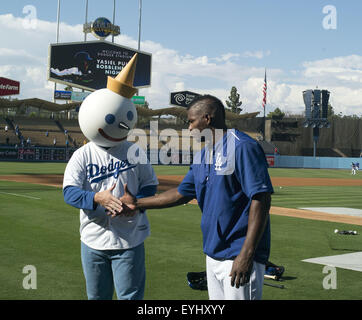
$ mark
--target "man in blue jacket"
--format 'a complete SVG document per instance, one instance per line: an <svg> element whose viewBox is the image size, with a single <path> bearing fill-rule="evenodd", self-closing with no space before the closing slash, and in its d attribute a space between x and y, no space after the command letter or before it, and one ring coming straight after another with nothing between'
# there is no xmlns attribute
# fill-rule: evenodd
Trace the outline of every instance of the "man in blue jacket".
<svg viewBox="0 0 362 320"><path fill-rule="evenodd" d="M136 199L127 189L121 200L124 207L123 211L138 209L144 209L165 208L186 203L195 197L202 212L201 225L203 236L203 249L206 256L206 267L209 298L213 300L217 299L240 300L261 299L265 269L265 264L268 260L270 249L270 228L269 211L273 189L268 172L268 167L264 152L258 143L246 134L234 129L228 130L225 123L225 110L221 101L213 96L205 95L198 98L191 103L188 109L189 130L196 137L206 136L206 145L196 157L188 172L179 186L155 196Z"/></svg>

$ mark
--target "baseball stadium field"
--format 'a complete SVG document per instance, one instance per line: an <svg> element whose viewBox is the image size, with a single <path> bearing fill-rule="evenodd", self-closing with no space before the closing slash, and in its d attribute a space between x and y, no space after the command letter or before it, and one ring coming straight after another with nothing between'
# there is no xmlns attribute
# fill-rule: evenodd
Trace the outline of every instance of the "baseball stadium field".
<svg viewBox="0 0 362 320"><path fill-rule="evenodd" d="M283 289L264 285L263 299L274 300L362 300L362 273L340 267L335 268L335 287L326 285L329 275L321 264L304 262L305 259L362 252L362 217L342 214L332 214L300 209L327 207L362 209L362 173L352 176L348 170L282 169L270 168L270 172L275 192L272 198L271 219L272 241L270 261L285 268L282 281L264 280L268 283L284 285ZM61 187L65 163L32 163L0 162L0 299L24 300L71 300L86 299L85 284L80 261L79 211L64 203ZM188 272L204 271L205 265L200 228L200 210L194 203L169 209L147 211L151 226L151 236L145 241L147 270L145 300L199 300L208 299L206 291L193 290L188 286L186 276ZM153 166L160 181L159 191L178 184L188 168L179 166ZM35 285L31 289L27 285L28 265L36 271ZM356 230L358 235L340 235L335 230Z"/></svg>

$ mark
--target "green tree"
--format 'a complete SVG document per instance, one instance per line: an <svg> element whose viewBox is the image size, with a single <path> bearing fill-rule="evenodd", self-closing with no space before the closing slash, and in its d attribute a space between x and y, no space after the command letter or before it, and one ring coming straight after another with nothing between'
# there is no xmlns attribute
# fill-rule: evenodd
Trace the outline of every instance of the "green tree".
<svg viewBox="0 0 362 320"><path fill-rule="evenodd" d="M272 112L270 112L267 116L267 117L272 119L275 120L282 120L284 118L285 114L286 113L282 112L279 108L277 108Z"/></svg>
<svg viewBox="0 0 362 320"><path fill-rule="evenodd" d="M149 104L146 100L145 103L139 106L147 109L149 109Z"/></svg>
<svg viewBox="0 0 362 320"><path fill-rule="evenodd" d="M327 118L329 119L333 117L335 115L334 110L331 104L329 102L328 105Z"/></svg>
<svg viewBox="0 0 362 320"><path fill-rule="evenodd" d="M239 107L242 105L242 101L240 101L240 94L238 94L237 89L234 85L231 89L230 96L229 95L228 100L225 101L228 109L230 109L231 112L239 114L242 110L243 109Z"/></svg>

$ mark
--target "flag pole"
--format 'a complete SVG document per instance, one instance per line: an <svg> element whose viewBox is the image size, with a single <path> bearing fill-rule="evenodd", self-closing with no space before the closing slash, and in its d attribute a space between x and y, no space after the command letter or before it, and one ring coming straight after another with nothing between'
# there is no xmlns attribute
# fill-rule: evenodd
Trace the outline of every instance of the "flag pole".
<svg viewBox="0 0 362 320"><path fill-rule="evenodd" d="M85 25L87 25L88 21L88 0L86 0L85 11ZM88 41L87 40L87 32L84 32L84 42Z"/></svg>
<svg viewBox="0 0 362 320"><path fill-rule="evenodd" d="M116 5L116 0L114 0L113 5L113 25L115 25L115 19ZM112 32L112 43L114 43L114 35Z"/></svg>
<svg viewBox="0 0 362 320"><path fill-rule="evenodd" d="M264 84L263 91L263 114L263 141L265 141L265 131L266 113L266 106L267 88L267 84L266 71L266 67L265 70Z"/></svg>
<svg viewBox="0 0 362 320"><path fill-rule="evenodd" d="M56 43L59 43L59 34L60 18L60 0L58 0L57 13L57 28L56 39Z"/></svg>
<svg viewBox="0 0 362 320"><path fill-rule="evenodd" d="M57 11L57 21L56 38L56 43L59 43L59 36L60 18L60 0L58 0ZM55 96L55 92L57 89L57 84L58 83L54 82L54 86L53 99L54 104L56 101ZM54 116L54 112L52 112L52 116Z"/></svg>
<svg viewBox="0 0 362 320"><path fill-rule="evenodd" d="M142 15L142 0L139 0L139 12L138 35L138 51L140 51L141 47L141 31ZM137 93L136 91L137 97L140 94L139 91L141 89L137 89Z"/></svg>
<svg viewBox="0 0 362 320"><path fill-rule="evenodd" d="M138 51L140 50L141 40L141 28L142 12L142 0L139 0L139 17L138 34Z"/></svg>

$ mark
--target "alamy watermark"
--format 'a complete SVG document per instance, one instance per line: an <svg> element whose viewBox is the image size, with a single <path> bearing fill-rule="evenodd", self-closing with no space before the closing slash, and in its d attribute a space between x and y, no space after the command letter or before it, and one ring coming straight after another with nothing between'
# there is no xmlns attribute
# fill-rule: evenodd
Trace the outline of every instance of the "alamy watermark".
<svg viewBox="0 0 362 320"><path fill-rule="evenodd" d="M22 12L25 16L22 22L24 29L36 29L37 27L37 10L35 6L33 5L26 5L25 7L24 5Z"/></svg>
<svg viewBox="0 0 362 320"><path fill-rule="evenodd" d="M322 21L322 25L325 30L333 30L337 29L337 10L335 6L331 5L327 5L323 7L322 11L325 16Z"/></svg>
<svg viewBox="0 0 362 320"><path fill-rule="evenodd" d="M23 280L22 285L25 290L36 289L37 289L37 271L35 266L31 265L27 265L23 267L22 273L26 275Z"/></svg>
<svg viewBox="0 0 362 320"><path fill-rule="evenodd" d="M335 267L325 265L322 271L323 273L324 274L328 274L323 278L322 285L325 290L333 289L337 289L337 272Z"/></svg>

